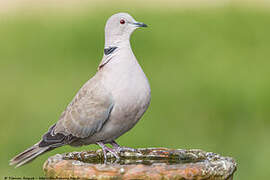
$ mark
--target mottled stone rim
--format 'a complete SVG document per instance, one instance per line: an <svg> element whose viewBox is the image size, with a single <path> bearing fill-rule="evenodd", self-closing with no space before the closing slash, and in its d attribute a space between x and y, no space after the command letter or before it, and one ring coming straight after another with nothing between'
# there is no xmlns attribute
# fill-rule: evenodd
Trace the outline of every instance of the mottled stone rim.
<svg viewBox="0 0 270 180"><path fill-rule="evenodd" d="M177 176L178 177L186 179L227 179L231 178L236 170L236 162L230 157L223 157L215 153L202 151L197 149L186 150L180 149L156 148L140 148L133 152L124 151L119 154L121 158L120 162L115 162L115 158L108 152L108 163L103 164L103 155L101 150L93 151L73 152L60 155L58 154L49 158L45 163L43 167L46 175L54 177L57 175L63 177L67 176L76 177L96 177L103 176L105 171L108 174L121 178L129 177L133 174L132 178L145 177L149 175L154 176L163 176L160 178L168 178ZM171 163L169 161L178 161L178 163ZM147 160L149 164L142 163ZM161 159L164 162L159 162ZM167 162L163 160L167 160Z"/></svg>

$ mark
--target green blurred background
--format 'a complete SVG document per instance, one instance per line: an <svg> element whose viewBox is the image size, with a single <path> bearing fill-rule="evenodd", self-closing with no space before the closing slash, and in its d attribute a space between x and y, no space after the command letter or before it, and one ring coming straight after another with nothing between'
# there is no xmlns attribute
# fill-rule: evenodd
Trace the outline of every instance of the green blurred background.
<svg viewBox="0 0 270 180"><path fill-rule="evenodd" d="M261 9L247 6L231 5L202 7L163 5L151 7L142 3L129 3L111 3L106 5L90 6L62 8L62 6L30 7L18 8L0 13L0 118L1 122L0 131L1 138L0 145L0 166L1 178L5 176L43 176L42 165L49 156L59 153L89 149L97 149L95 145L85 146L81 148L63 147L57 149L44 155L27 165L17 169L9 166L8 161L15 155L37 142L40 138L57 119L81 86L96 72L97 66L102 57L104 40L104 26L108 17L114 13L123 11L131 14L138 20L148 24L149 28L136 30L131 39L133 50L149 79L152 90L152 101L149 109L138 124L129 132L118 139L119 144L132 147L143 147L198 148L234 157L238 163L238 170L235 175L235 179L270 179L269 163L270 159L270 113L269 109L270 105L270 13L267 8Z"/></svg>

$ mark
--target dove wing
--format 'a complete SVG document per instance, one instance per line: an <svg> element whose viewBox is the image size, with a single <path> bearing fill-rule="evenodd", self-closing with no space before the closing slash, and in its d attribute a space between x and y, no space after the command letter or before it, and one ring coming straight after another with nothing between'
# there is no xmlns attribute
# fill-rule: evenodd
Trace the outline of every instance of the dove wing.
<svg viewBox="0 0 270 180"><path fill-rule="evenodd" d="M112 109L114 104L112 94L106 90L100 81L94 77L87 82L79 91L63 113L62 114L53 131L53 135L58 133L66 135L64 136L72 135L77 137L82 138L88 137L101 130L102 127L108 118Z"/></svg>

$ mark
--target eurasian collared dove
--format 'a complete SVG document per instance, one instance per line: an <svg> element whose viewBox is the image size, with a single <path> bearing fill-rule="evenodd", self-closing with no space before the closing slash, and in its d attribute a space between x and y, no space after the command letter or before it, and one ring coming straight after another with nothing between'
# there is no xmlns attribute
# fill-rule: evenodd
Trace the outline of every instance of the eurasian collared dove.
<svg viewBox="0 0 270 180"><path fill-rule="evenodd" d="M149 106L151 94L150 87L147 78L132 51L130 44L130 37L133 31L140 27L147 27L147 25L136 21L127 13L117 13L110 17L107 22L105 28L105 42L104 55L95 75L83 85L66 109L62 114L57 123L50 127L48 131L38 143L11 159L10 165L20 166L32 160L42 154L53 149L64 145L79 146L93 144L99 145L102 149L106 161L106 153L111 152L117 158L119 158L118 153L125 148L119 146L114 140L132 128L139 120ZM109 143L114 147L110 148L104 144Z"/></svg>

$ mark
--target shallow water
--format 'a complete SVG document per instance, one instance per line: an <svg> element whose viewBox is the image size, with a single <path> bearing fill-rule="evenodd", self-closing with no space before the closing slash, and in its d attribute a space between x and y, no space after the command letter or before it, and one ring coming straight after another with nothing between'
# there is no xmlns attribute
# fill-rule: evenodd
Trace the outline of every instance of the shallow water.
<svg viewBox="0 0 270 180"><path fill-rule="evenodd" d="M201 158L196 155L196 153L185 154L180 151L176 151L168 153L168 151L165 151L161 149L157 150L141 149L134 152L128 152L120 153L120 159L117 159L109 153L107 155L107 161L105 161L102 153L91 151L86 152L82 153L77 153L75 152L66 154L63 158L63 159L74 160L78 160L85 163L96 164L113 164L128 165L141 164L145 165L164 164L171 165L180 164L191 163L202 162L206 159L205 158Z"/></svg>

